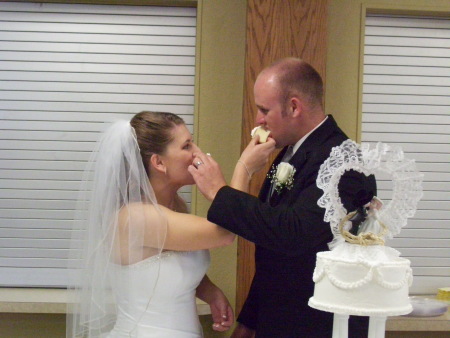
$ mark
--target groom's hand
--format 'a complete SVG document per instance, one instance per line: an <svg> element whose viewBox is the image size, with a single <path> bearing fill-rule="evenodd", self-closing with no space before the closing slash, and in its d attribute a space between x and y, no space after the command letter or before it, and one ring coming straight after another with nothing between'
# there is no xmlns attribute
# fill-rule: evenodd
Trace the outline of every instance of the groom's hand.
<svg viewBox="0 0 450 338"><path fill-rule="evenodd" d="M188 171L190 172L194 179L198 188L203 195L210 201L214 199L219 189L226 185L226 182L220 168L218 164L209 154L205 154L201 152L194 153L193 164L188 167Z"/></svg>

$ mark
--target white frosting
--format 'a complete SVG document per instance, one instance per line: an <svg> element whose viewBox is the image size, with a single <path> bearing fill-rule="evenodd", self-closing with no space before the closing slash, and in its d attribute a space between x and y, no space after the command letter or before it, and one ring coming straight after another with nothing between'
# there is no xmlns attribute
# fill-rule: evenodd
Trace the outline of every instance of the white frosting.
<svg viewBox="0 0 450 338"><path fill-rule="evenodd" d="M409 304L405 306L391 307L388 311L388 309L362 309L359 307L353 307L351 303L345 306L341 304L337 304L337 305L326 302L317 301L317 300L311 297L308 303L309 306L323 311L341 314L346 314L364 316L377 316L382 317L402 315L410 313L412 310L412 306Z"/></svg>
<svg viewBox="0 0 450 338"><path fill-rule="evenodd" d="M253 138L255 136L256 130L257 130L262 127L260 126L253 128L251 132L251 137Z"/></svg>
<svg viewBox="0 0 450 338"><path fill-rule="evenodd" d="M319 252L313 277L315 284L314 296L309 301L310 306L320 310L342 314L372 316L377 315L386 316L403 315L412 311L408 296L408 289L412 282L412 273L409 260L399 257L398 252L392 248L381 246L365 246L343 243L334 250L327 252Z"/></svg>

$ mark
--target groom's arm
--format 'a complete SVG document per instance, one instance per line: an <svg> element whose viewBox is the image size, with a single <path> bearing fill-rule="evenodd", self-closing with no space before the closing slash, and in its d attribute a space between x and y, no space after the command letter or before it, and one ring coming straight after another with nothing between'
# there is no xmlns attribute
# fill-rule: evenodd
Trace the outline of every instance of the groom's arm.
<svg viewBox="0 0 450 338"><path fill-rule="evenodd" d="M208 220L256 244L271 250L288 254L297 254L331 240L331 233L329 224L323 221L324 210L318 206L316 202L321 194L314 188L303 190L293 204L289 205L283 204L273 207L255 197L226 186L219 190L208 212Z"/></svg>
<svg viewBox="0 0 450 338"><path fill-rule="evenodd" d="M244 238L268 249L289 254L298 254L304 251L330 241L332 237L330 225L323 220L325 210L317 205L318 199L323 195L323 191L316 186L315 180L311 180L308 185L298 192L293 191L290 204L281 204L275 207L261 201L257 198L227 186L222 187L217 193L208 212L208 220L219 225ZM341 198L345 208L349 211L354 210L355 197L359 191L366 190L372 194L376 194L376 185L373 178L368 178L359 173L347 173L339 185ZM366 203L366 201L357 201L357 203Z"/></svg>

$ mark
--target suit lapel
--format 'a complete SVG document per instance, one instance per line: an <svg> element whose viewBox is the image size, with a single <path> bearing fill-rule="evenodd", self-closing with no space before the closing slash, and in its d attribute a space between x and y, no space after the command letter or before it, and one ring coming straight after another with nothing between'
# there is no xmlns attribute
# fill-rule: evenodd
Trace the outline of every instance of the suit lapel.
<svg viewBox="0 0 450 338"><path fill-rule="evenodd" d="M272 183L271 184L271 179L267 177L268 173L269 174L273 167L276 167L281 161L287 149L287 147L285 147L277 156L270 167L268 172L267 172L266 177L261 188L259 196L259 199L264 202L267 201L267 197L270 192L271 187Z"/></svg>
<svg viewBox="0 0 450 338"><path fill-rule="evenodd" d="M334 119L331 115L328 115L328 119L307 138L294 155L289 162L291 164L296 168L296 172L294 176L294 186L291 190L295 190L300 178L305 171L304 167L309 157L314 156L315 152L320 151L322 144L333 134L341 132L346 139L347 137L338 127ZM270 199L270 206L276 206L284 196L289 194L289 190L284 189L279 193L274 191ZM264 182L259 196L262 201L267 201L267 195L269 194L271 185L270 179L266 178ZM274 165L275 167L279 164L287 149L286 146L279 154L274 161L269 171L269 173Z"/></svg>
<svg viewBox="0 0 450 338"><path fill-rule="evenodd" d="M294 187L290 190L295 189L296 179L301 176L302 167L303 167L307 159L306 153L305 153L300 147L294 155L290 160L289 163L296 169L296 173L294 175ZM279 192L278 191L274 191L270 199L270 206L274 206L278 205L281 200L283 196L287 195L290 191L285 188Z"/></svg>

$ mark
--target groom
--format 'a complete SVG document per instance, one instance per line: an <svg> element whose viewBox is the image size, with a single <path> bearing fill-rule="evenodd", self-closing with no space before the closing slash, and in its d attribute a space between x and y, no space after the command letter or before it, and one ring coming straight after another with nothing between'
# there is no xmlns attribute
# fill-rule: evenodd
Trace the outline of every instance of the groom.
<svg viewBox="0 0 450 338"><path fill-rule="evenodd" d="M322 105L323 86L321 77L311 65L299 59L287 58L278 61L262 71L257 78L254 87L255 102L258 109L256 122L270 130L277 147L283 149L273 163L275 167L282 161L287 161L296 169L291 188L273 189L270 179L266 179L257 198L227 186L219 170L202 166L193 174L199 189L212 202L207 219L256 244L255 261L256 271L248 297L238 318L239 324L232 337L252 337L256 332L256 337L331 337L333 317L331 313L316 310L308 306L308 300L313 295L314 285L312 279L317 252L329 250L327 244L333 239L329 223L324 222L324 209L316 204L323 192L315 185L319 167L328 157L332 148L339 145L348 138L338 126L332 116L324 114ZM344 206L350 212L370 201L376 192L376 185L374 179L355 172L346 172L339 184L339 193ZM363 337L367 335L367 317L355 317L350 319L349 328L350 336ZM294 153L290 159L283 158L288 149ZM246 163L248 171L252 172L252 163Z"/></svg>

